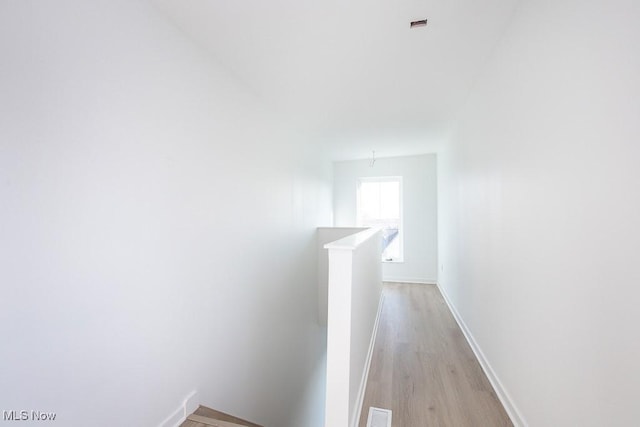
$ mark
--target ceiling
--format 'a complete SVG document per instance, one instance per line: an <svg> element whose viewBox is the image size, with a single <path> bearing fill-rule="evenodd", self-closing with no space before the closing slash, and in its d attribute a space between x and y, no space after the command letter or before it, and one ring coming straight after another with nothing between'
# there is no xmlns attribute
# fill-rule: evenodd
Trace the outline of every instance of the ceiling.
<svg viewBox="0 0 640 427"><path fill-rule="evenodd" d="M505 28L517 0L353 0L349 1L275 0L151 0L155 5L187 34L211 53L217 61L261 97L269 106L285 116L289 122L320 141L329 149L334 160L368 157L373 149L379 157L434 152L449 132L459 110L464 103L476 76ZM428 26L409 29L410 21L428 18Z"/></svg>

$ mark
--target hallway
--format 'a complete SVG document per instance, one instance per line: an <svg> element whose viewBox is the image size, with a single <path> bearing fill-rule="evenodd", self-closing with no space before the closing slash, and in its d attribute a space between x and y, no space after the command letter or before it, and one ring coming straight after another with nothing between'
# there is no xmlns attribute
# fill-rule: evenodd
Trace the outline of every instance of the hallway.
<svg viewBox="0 0 640 427"><path fill-rule="evenodd" d="M511 422L436 286L392 283L385 283L383 305L364 400L359 427L365 427L370 406L393 410L393 426L512 426Z"/></svg>

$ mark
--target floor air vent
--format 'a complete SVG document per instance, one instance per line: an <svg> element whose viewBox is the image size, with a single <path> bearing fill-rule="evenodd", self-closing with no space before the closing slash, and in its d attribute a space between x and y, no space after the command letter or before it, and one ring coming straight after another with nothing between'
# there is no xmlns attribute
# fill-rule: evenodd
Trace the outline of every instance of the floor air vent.
<svg viewBox="0 0 640 427"><path fill-rule="evenodd" d="M370 407L368 416L367 427L391 427L392 417L392 411L390 410Z"/></svg>

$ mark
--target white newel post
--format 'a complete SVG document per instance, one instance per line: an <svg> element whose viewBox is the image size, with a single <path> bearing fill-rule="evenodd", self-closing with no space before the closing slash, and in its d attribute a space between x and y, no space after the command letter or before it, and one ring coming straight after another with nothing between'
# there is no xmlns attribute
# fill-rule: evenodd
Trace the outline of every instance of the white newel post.
<svg viewBox="0 0 640 427"><path fill-rule="evenodd" d="M327 374L325 420L325 427L352 427L357 421L363 396L366 375L371 354L372 342L382 289L381 268L381 233L375 229L368 229L325 245L328 250L329 267L328 278L327 361Z"/></svg>

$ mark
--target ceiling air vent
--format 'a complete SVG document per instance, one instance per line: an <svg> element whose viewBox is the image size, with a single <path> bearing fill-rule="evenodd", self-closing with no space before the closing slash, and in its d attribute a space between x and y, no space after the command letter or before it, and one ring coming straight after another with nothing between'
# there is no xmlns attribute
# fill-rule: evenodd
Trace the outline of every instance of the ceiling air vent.
<svg viewBox="0 0 640 427"><path fill-rule="evenodd" d="M418 27L422 27L427 25L427 19L422 19L424 20L419 20L410 22L410 28Z"/></svg>

